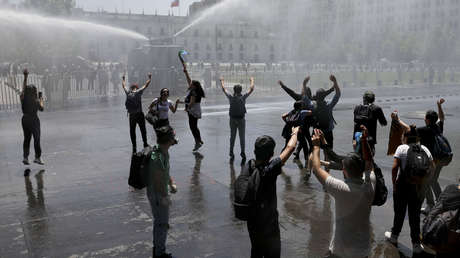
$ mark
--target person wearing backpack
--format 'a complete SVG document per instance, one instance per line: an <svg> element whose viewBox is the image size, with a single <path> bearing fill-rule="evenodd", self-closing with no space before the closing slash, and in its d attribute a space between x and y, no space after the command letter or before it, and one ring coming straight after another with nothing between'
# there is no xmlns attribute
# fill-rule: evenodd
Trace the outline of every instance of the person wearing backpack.
<svg viewBox="0 0 460 258"><path fill-rule="evenodd" d="M277 196L276 183L278 175L282 172L281 168L295 150L299 131L299 127L292 128L291 137L287 146L280 155L279 157L273 158L275 146L276 144L272 137L265 135L258 137L255 142L254 150L255 158L246 163L241 174L248 173L256 179L248 191L251 197L248 208L247 226L251 242L251 258L268 257L280 257L281 251L281 245L277 205ZM235 188L238 188L239 180L235 181Z"/></svg>
<svg viewBox="0 0 460 258"><path fill-rule="evenodd" d="M326 190L335 200L335 229L330 244L329 251L326 257L340 257L361 258L368 257L371 249L371 238L370 213L375 194L376 179L373 170L373 160L370 149L367 142L367 130L363 128L362 147L362 156L354 152L346 156L342 162L343 166L343 173L345 180L336 179L321 167L320 154L320 145L326 144L325 136L319 129L315 129L312 137L313 149L311 156L311 161L314 173L318 180Z"/></svg>
<svg viewBox="0 0 460 258"><path fill-rule="evenodd" d="M155 128L159 128L164 126L168 126L170 125L169 121L169 117L168 115L170 110L174 114L175 113L177 109L177 107L180 101L180 99L176 99L175 103L168 99L169 95L169 90L168 88L164 88L160 90L160 97L153 100L149 107L149 112L151 112L157 116L158 116L158 119L155 124Z"/></svg>
<svg viewBox="0 0 460 258"><path fill-rule="evenodd" d="M394 155L394 160L392 170L393 196L394 206L394 216L392 231L385 232L385 238L392 244L397 245L398 241L398 237L401 231L403 225L407 209L409 218L410 232L414 254L420 254L423 250L420 239L420 221L421 207L424 199L429 176L430 172L433 167L433 160L430 151L423 145L417 144L417 131L415 125L411 125L409 130L404 135L404 143L398 147Z"/></svg>
<svg viewBox="0 0 460 258"><path fill-rule="evenodd" d="M366 91L363 96L363 104L355 107L354 112L354 122L353 141L353 145L356 145L356 141L355 137L356 133L360 131L360 126L363 125L368 129L369 133L369 137L368 142L374 154L375 154L375 144L377 144L376 134L377 128L377 121L383 126L387 126L387 121L384 114L380 106L374 104L375 98L375 94L371 91Z"/></svg>
<svg viewBox="0 0 460 258"><path fill-rule="evenodd" d="M313 110L313 102L314 98L312 97L311 90L307 85L310 80L310 76L307 76L304 80L302 86L302 90L300 94L295 92L284 84L282 81L278 81L278 83L285 92L292 98L296 101L302 101L305 110ZM312 117L310 113L308 116L303 119L303 123L301 127L302 135L308 143L310 147L306 152L310 153L312 148L310 130L314 123L313 115ZM306 145L302 144L299 144L296 151L294 153L294 159L299 159L299 155L301 151ZM334 87L332 87L324 93L326 96L333 92L334 92ZM308 161L308 155L304 157ZM305 149L304 152L305 155Z"/></svg>
<svg viewBox="0 0 460 258"><path fill-rule="evenodd" d="M224 81L222 77L220 80L221 86L224 93L227 98L228 98L230 106L229 110L230 122L229 120L230 130L230 153L229 151L230 160L233 161L234 159L234 147L236 136L237 129L239 133L241 153L240 154L243 163L246 159L245 148L245 128L246 100L249 96L254 90L254 79L252 76L250 79L250 89L246 94L242 95L242 85L236 85L233 87L234 93L232 96L224 87Z"/></svg>
<svg viewBox="0 0 460 258"><path fill-rule="evenodd" d="M147 195L151 207L153 218L153 252L152 256L158 258L169 258L173 256L166 252L166 242L169 225L169 209L171 202L169 192L174 193L178 190L177 189L169 173L170 168L169 159L170 159L169 152L170 147L178 143L174 131L170 126L165 126L157 129L157 145L153 147L150 161L147 165L145 179L146 179Z"/></svg>
<svg viewBox="0 0 460 258"><path fill-rule="evenodd" d="M126 94L126 100L125 105L128 112L129 117L130 133L131 143L132 141L133 154L137 152L136 135L136 125L140 125L139 126L143 140L144 148L148 146L144 114L142 110L142 95L144 91L149 85L151 81L151 74L148 74L148 79L143 87L139 88L137 84L132 84L129 90L127 89L125 80L125 76L123 74L122 81L122 86Z"/></svg>

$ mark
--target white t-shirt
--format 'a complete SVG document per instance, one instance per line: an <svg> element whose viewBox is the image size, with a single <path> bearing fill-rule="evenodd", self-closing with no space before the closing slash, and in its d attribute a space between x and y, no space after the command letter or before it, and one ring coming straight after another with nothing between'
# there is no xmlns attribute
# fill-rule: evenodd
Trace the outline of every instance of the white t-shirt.
<svg viewBox="0 0 460 258"><path fill-rule="evenodd" d="M158 102L157 104L157 108L155 105L153 108L154 110L158 108L158 115L159 119L168 119L168 113L171 107L172 108L174 106L173 102L168 99L167 101L160 101L159 99L155 99L154 102Z"/></svg>
<svg viewBox="0 0 460 258"><path fill-rule="evenodd" d="M394 158L396 158L400 160L401 168L404 168L405 168L407 160L407 154L410 147L409 145L405 144L398 146L394 155ZM421 147L425 152L430 160L431 161L433 160L432 156L429 150L423 145L421 145ZM400 169L398 173L398 178L401 171L401 169Z"/></svg>
<svg viewBox="0 0 460 258"><path fill-rule="evenodd" d="M326 179L325 186L328 193L334 197L335 201L335 229L331 240L330 247L331 252L342 257L364 257L369 256L370 250L370 216L371 206L374 199L375 186L376 182L374 171L364 173L363 179L361 182L354 180L348 180L343 181L330 176Z"/></svg>

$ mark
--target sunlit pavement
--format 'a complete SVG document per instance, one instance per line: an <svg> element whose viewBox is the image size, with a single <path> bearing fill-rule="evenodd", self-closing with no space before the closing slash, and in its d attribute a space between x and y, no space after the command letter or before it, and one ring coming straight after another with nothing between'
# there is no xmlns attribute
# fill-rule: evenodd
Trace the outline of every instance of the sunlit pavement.
<svg viewBox="0 0 460 258"><path fill-rule="evenodd" d="M0 122L0 257L147 257L151 255L152 243L152 221L150 208L144 191L130 191L127 183L131 150L128 121L122 101L117 105L97 105L71 110L40 113L44 165L22 166L22 131L19 113L1 114ZM177 182L178 193L173 195L167 249L177 257L250 257L250 243L245 223L234 219L231 202L231 183L240 172L239 143L237 138L235 149L236 158L233 165L228 162L229 142L228 105L224 95L206 100L199 126L205 143L199 154L192 154L193 142L184 111L179 111L169 117L177 132L179 144L171 148L171 174ZM280 215L283 257L319 257L326 253L333 230L334 203L315 178L305 179L305 170L290 159L283 169L284 173L278 179L278 208ZM446 96L446 115L445 133L456 153L460 144L459 102L458 87L416 89L393 88L376 90L378 103L382 106L387 117L394 108L400 110L403 119L422 126L424 110L435 107L436 95ZM277 141L276 153L280 152L285 140L280 137L282 127L281 114L290 110L293 102L280 91L273 92L273 97L259 96L256 89L256 94L248 99L246 142L248 158L253 157L253 144L258 135L272 135ZM336 150L342 154L351 151L352 107L361 101L361 91L346 90L343 98L336 107L335 116L338 124L334 133ZM384 241L383 233L391 228L393 217L392 195L382 207L373 207L371 218L373 231L373 249L371 257L398 257L398 250ZM388 127L378 129L377 162L384 171L386 181L391 194L390 168L393 158L385 156L389 131ZM443 186L457 180L460 163L455 159L442 173L440 181ZM400 238L400 251L407 256L411 256L411 248L408 223L405 223ZM155 142L152 129L148 127L149 143ZM23 176L26 167L31 169L30 177ZM141 145L140 132L137 131L138 145ZM342 178L341 172L335 171L333 175ZM34 158L32 143L30 159Z"/></svg>

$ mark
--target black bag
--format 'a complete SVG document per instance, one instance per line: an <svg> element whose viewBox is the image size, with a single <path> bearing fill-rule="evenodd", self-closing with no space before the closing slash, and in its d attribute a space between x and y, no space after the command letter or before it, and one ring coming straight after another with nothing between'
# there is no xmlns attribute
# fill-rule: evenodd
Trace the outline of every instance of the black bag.
<svg viewBox="0 0 460 258"><path fill-rule="evenodd" d="M374 162L374 173L376 177L376 181L374 199L372 205L375 206L381 206L386 203L388 193L388 189L387 189L383 175L381 170Z"/></svg>
<svg viewBox="0 0 460 258"><path fill-rule="evenodd" d="M148 178L146 176L148 173L147 169L151 158L150 158L152 151L152 147L146 147L142 152L138 152L133 154L131 160L130 174L129 175L128 184L133 187L137 189L142 189L146 187Z"/></svg>
<svg viewBox="0 0 460 258"><path fill-rule="evenodd" d="M234 186L234 197L233 204L236 218L245 221L247 221L249 217L249 211L251 206L255 204L256 196L260 182L260 178L259 171L255 166L255 160L250 160L243 168L239 176L235 181Z"/></svg>
<svg viewBox="0 0 460 258"><path fill-rule="evenodd" d="M158 122L159 118L157 114L158 112L158 102L155 104L156 108L156 113L153 109L149 109L149 110L145 117L146 121L150 124L156 129L158 125Z"/></svg>
<svg viewBox="0 0 460 258"><path fill-rule="evenodd" d="M368 127L368 123L371 121L372 117L372 110L371 105L358 105L354 110L354 121L357 126L363 125L367 127Z"/></svg>
<svg viewBox="0 0 460 258"><path fill-rule="evenodd" d="M244 118L246 112L245 103L243 99L243 96L231 96L230 99L230 106L229 113L230 117L237 118Z"/></svg>
<svg viewBox="0 0 460 258"><path fill-rule="evenodd" d="M448 141L442 134L438 133L436 133L434 139L435 139L434 144L433 152L432 154L434 159L439 161L439 163L443 166L447 166L452 161L453 155L452 150Z"/></svg>
<svg viewBox="0 0 460 258"><path fill-rule="evenodd" d="M329 128L330 124L330 121L333 120L335 124L335 122L334 118L330 116L329 110L325 102L315 102L314 105L313 109L314 123L314 127L320 129L324 130Z"/></svg>
<svg viewBox="0 0 460 258"><path fill-rule="evenodd" d="M139 104L137 100L136 102L136 95L134 93L130 92L127 95L126 101L125 102L125 106L128 111L129 112L137 109Z"/></svg>
<svg viewBox="0 0 460 258"><path fill-rule="evenodd" d="M422 240L424 244L430 246L438 251L442 250L449 251L444 248L453 248L458 250L458 244L460 244L460 233L456 232L459 228L460 224L459 217L459 209L452 210L448 210L429 219L424 219L424 224L422 228ZM456 245L452 246L455 242ZM429 216L426 218L430 218Z"/></svg>
<svg viewBox="0 0 460 258"><path fill-rule="evenodd" d="M421 145L417 144L410 144L409 149L407 153L407 157L406 164L403 170L405 176L408 183L413 183L415 178L416 177L420 178L424 177L429 173L430 169L431 162L428 156L425 151L421 147Z"/></svg>

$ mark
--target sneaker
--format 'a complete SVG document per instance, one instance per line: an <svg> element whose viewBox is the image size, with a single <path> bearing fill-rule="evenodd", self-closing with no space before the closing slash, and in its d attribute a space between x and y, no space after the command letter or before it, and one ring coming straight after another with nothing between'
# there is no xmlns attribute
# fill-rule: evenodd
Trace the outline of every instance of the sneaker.
<svg viewBox="0 0 460 258"><path fill-rule="evenodd" d="M36 163L40 165L44 165L43 161L39 158L35 158L34 163Z"/></svg>
<svg viewBox="0 0 460 258"><path fill-rule="evenodd" d="M240 155L243 160L246 160L246 156L245 153L241 153Z"/></svg>
<svg viewBox="0 0 460 258"><path fill-rule="evenodd" d="M425 207L421 208L421 212L423 215L427 215L430 211L432 207L428 205Z"/></svg>
<svg viewBox="0 0 460 258"><path fill-rule="evenodd" d="M421 244L417 243L416 245L414 242L413 247L413 254L419 254L423 252L424 250Z"/></svg>
<svg viewBox="0 0 460 258"><path fill-rule="evenodd" d="M165 253L159 256L156 255L153 257L158 258L173 258L172 254L168 253Z"/></svg>
<svg viewBox="0 0 460 258"><path fill-rule="evenodd" d="M24 177L28 177L30 174L31 170L27 168L24 172Z"/></svg>
<svg viewBox="0 0 460 258"><path fill-rule="evenodd" d="M171 184L170 187L170 192L173 194L177 193L177 185L175 184Z"/></svg>
<svg viewBox="0 0 460 258"><path fill-rule="evenodd" d="M27 158L24 158L22 162L23 162L24 165L30 165L30 164Z"/></svg>
<svg viewBox="0 0 460 258"><path fill-rule="evenodd" d="M194 147L193 151L197 151L202 145L201 141L200 143L196 143Z"/></svg>
<svg viewBox="0 0 460 258"><path fill-rule="evenodd" d="M391 244L396 245L397 245L398 241L398 236L397 236L393 234L391 233L393 232L387 231L386 231L384 235L385 235L385 239L391 243Z"/></svg>
<svg viewBox="0 0 460 258"><path fill-rule="evenodd" d="M293 161L299 160L299 154L298 153L294 153L293 156L294 156Z"/></svg>

